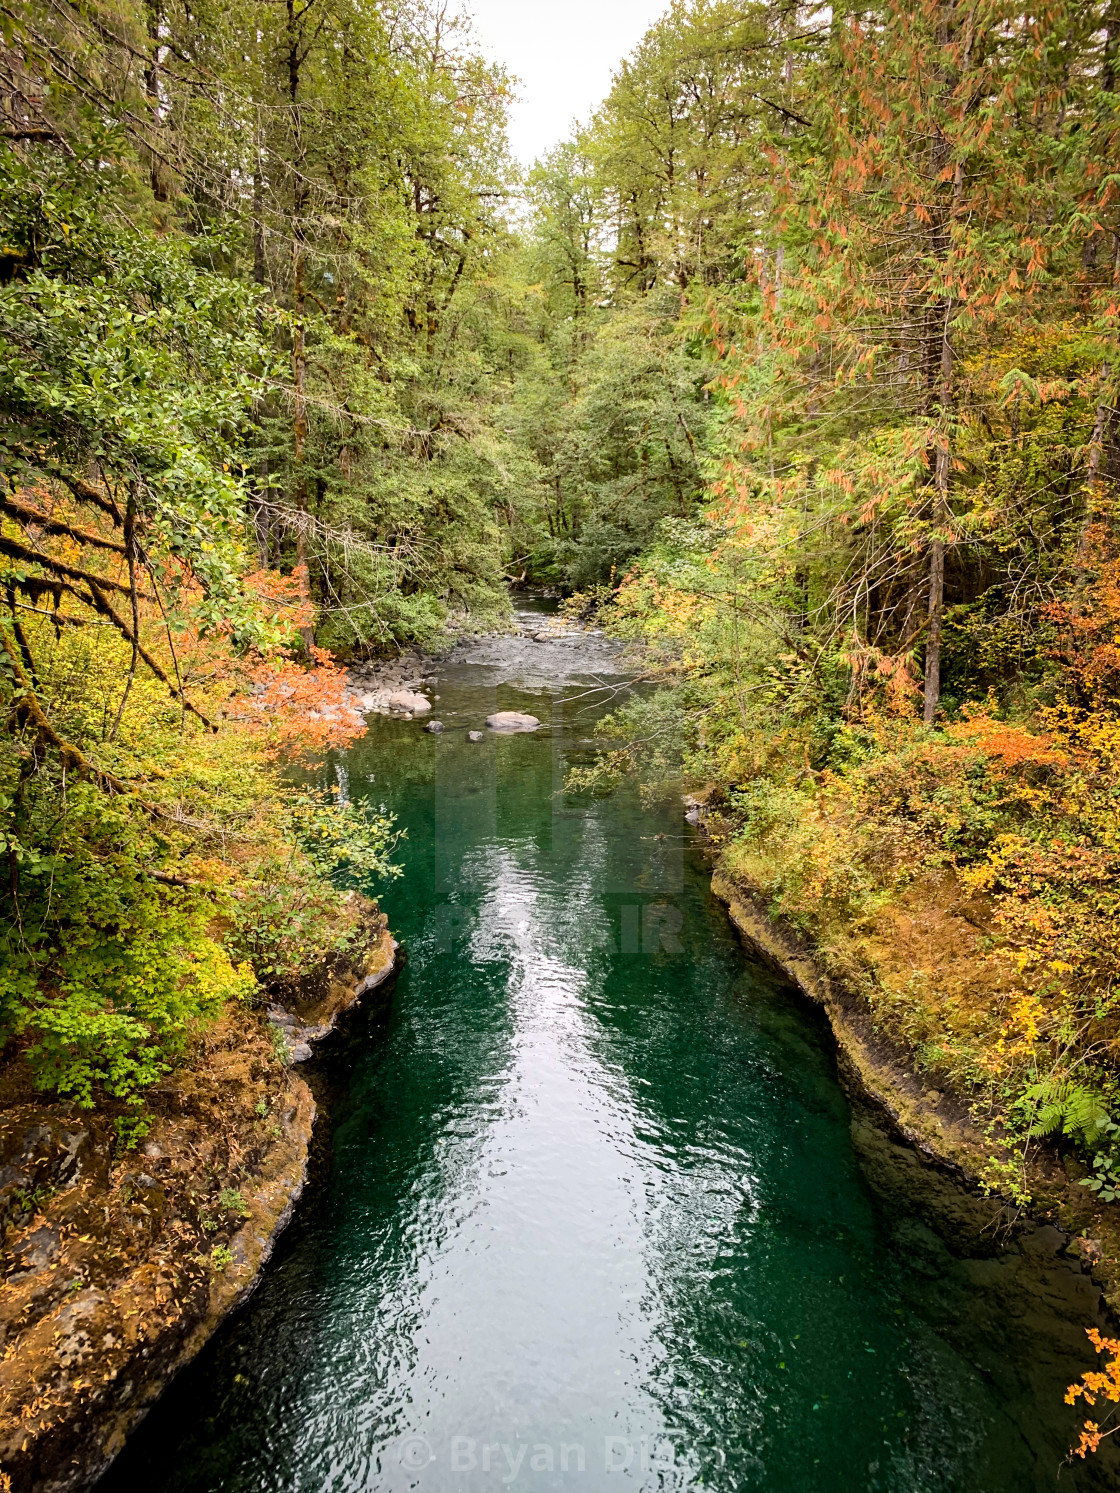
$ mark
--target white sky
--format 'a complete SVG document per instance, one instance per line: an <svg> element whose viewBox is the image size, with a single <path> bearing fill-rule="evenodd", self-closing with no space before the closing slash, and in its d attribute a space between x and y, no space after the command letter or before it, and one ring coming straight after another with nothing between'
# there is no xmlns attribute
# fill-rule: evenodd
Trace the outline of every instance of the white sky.
<svg viewBox="0 0 1120 1493"><path fill-rule="evenodd" d="M474 36L484 54L506 65L518 78L520 99L511 108L509 135L512 153L526 165L571 134L572 120L583 122L609 91L613 71L666 9L670 0L464 0L464 8L474 17Z"/></svg>

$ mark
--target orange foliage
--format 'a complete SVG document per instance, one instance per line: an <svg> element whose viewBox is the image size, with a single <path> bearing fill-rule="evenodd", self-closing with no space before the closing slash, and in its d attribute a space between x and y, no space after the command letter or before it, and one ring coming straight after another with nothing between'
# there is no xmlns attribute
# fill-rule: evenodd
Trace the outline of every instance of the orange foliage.
<svg viewBox="0 0 1120 1493"><path fill-rule="evenodd" d="M921 692L912 655L908 653L893 655L865 642L856 634L851 641L844 644L837 654L840 660L851 672L848 708L853 711L857 701L862 703L869 679L883 688L885 705L889 714L901 718L911 717Z"/></svg>
<svg viewBox="0 0 1120 1493"><path fill-rule="evenodd" d="M224 729L236 729L259 739L268 757L309 761L332 749L344 749L365 732L364 718L348 703L345 670L334 663L329 651L312 646L313 668L306 668L283 641L241 652L232 647L228 629L220 628L205 635L193 624L174 631L170 640L179 667L187 684L223 699ZM243 578L243 590L258 603L258 620L275 639L295 639L300 629L313 622L314 608L307 595L306 567L289 574L260 569ZM188 608L202 596L196 582L181 570L164 575L167 583L176 582L180 603ZM161 638L153 629L160 616L150 606L142 610L142 631L151 638L152 652L160 656L161 644L171 655L165 631Z"/></svg>
<svg viewBox="0 0 1120 1493"><path fill-rule="evenodd" d="M241 578L240 589L250 606L240 609L238 636L233 622L209 613L205 627L197 619L207 615L210 599L186 562L165 552L141 580L137 606L140 640L146 661L175 698L180 688L187 703L222 723L222 729L243 732L257 739L268 757L307 760L349 745L365 731L364 719L348 702L344 670L322 649L312 648L312 668L303 667L301 631L315 620L305 564L289 574L260 569ZM129 627L128 572L120 526L96 505L76 503L65 488L39 483L18 488L9 500L17 511L0 516L0 525L21 543L29 537L44 556L103 578L110 603ZM25 630L46 647L53 632L60 641L71 624L90 620L77 591L46 576L28 589L29 600L19 608ZM245 643L249 630L257 643Z"/></svg>
<svg viewBox="0 0 1120 1493"><path fill-rule="evenodd" d="M224 729L241 730L259 739L269 757L291 761L316 759L329 749L344 749L365 732L365 720L348 702L345 671L326 650L312 646L313 668L306 668L294 654L299 630L313 622L314 608L307 594L306 566L289 574L260 569L243 578L243 591L256 602L257 620L271 642L242 652L233 646L229 628L221 625L205 633L192 623L168 628L162 609L150 600L140 605L141 637L169 674L179 670L190 696L202 692L224 717ZM161 585L176 596L179 612L189 612L202 600L202 589L180 562L170 558L163 567Z"/></svg>
<svg viewBox="0 0 1120 1493"><path fill-rule="evenodd" d="M1099 521L1088 528L1083 539L1081 556L1088 578L1075 599L1051 605L1050 616L1063 628L1066 644L1062 660L1078 680L1087 698L1097 701L1106 696L1120 694L1120 555L1114 530Z"/></svg>
<svg viewBox="0 0 1120 1493"><path fill-rule="evenodd" d="M270 756L294 759L320 755L328 749L342 750L366 732L364 717L349 704L345 670L334 663L328 651L312 646L315 668L308 670L293 662L285 649L258 662L248 671L252 682L251 692L237 697L230 703L229 714L241 727L262 739Z"/></svg>
<svg viewBox="0 0 1120 1493"><path fill-rule="evenodd" d="M1089 1407L1095 1406L1099 1396L1112 1405L1120 1404L1120 1341L1103 1337L1096 1328L1087 1329L1087 1334L1098 1354L1107 1353L1110 1357L1103 1370L1088 1371L1083 1374L1080 1381L1070 1386L1065 1397L1065 1403L1072 1406L1081 1396ZM1072 1451L1084 1460L1087 1453L1097 1451L1105 1436L1114 1434L1116 1427L1104 1431L1098 1422L1086 1420L1082 1429L1078 1445Z"/></svg>
<svg viewBox="0 0 1120 1493"><path fill-rule="evenodd" d="M259 570L245 577L243 583L245 591L257 598L270 621L294 631L312 625L314 618L314 606L309 593L307 565L300 565L287 575L273 570Z"/></svg>
<svg viewBox="0 0 1120 1493"><path fill-rule="evenodd" d="M1049 737L1030 732L1018 725L995 719L978 707L965 707L966 720L948 726L946 734L951 741L971 744L989 759L998 762L1005 771L1031 765L1065 766L1069 759L1066 753L1054 748Z"/></svg>

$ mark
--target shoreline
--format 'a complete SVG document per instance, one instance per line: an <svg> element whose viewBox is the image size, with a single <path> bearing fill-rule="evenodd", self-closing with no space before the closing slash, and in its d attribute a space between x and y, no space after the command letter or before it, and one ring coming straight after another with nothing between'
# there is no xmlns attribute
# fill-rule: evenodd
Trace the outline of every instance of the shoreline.
<svg viewBox="0 0 1120 1493"><path fill-rule="evenodd" d="M380 914L376 938L357 968L332 974L324 994L284 1014L299 1024L300 1042L283 1044L276 1005L248 1025L231 1020L206 1039L197 1064L157 1087L155 1123L137 1151L118 1153L105 1121L67 1105L22 1104L1 1112L0 1200L6 1219L30 1188L41 1204L4 1242L10 1270L0 1290L0 1464L12 1493L68 1493L93 1487L170 1383L254 1291L306 1188L318 1107L308 1082L296 1071L370 992L388 983L399 968L398 946ZM218 1187L230 1165L214 1135L226 1125L230 1153L243 1156L235 1189ZM270 1100L247 1101L262 1091L252 1077L259 1068L271 1073Z"/></svg>
<svg viewBox="0 0 1120 1493"><path fill-rule="evenodd" d="M1057 1227L1102 1292L1103 1304L1112 1317L1120 1316L1120 1220L1101 1214L1099 1204L1069 1174L1055 1150L1039 1145L1025 1167L1031 1201L1020 1205L1002 1196L982 1181L986 1167L1011 1155L996 1137L983 1134L962 1098L922 1078L906 1046L875 1028L865 1001L828 973L808 941L770 916L758 894L716 866L711 873L711 889L749 950L825 1014L835 1042L841 1081L885 1120L924 1165L947 1172L970 1192L987 1196L1012 1228L1022 1219Z"/></svg>

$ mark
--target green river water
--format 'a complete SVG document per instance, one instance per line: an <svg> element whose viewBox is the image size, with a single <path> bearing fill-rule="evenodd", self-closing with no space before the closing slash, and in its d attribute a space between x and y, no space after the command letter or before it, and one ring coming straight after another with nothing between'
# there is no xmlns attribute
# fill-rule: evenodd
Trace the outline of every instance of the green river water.
<svg viewBox="0 0 1120 1493"><path fill-rule="evenodd" d="M677 803L644 812L628 791L597 801L566 799L556 790L610 696L587 692L619 672L606 642L537 643L525 638L463 644L439 672L441 737L387 718L332 768L345 792L391 806L407 829L405 876L382 899L408 957L399 979L339 1037L312 1077L325 1115L312 1183L256 1294L170 1388L100 1485L101 1493L230 1493L383 1489L393 1493L691 1490L815 1493L1042 1490L1117 1486L1115 1463L1060 1468L1076 1422L1061 1393L1089 1361L1083 1327L1096 1319L1097 1293L1050 1229L1003 1230L997 1210L950 1185L844 1097L828 1032L816 1014L745 955L709 885ZM537 734L465 739L497 707L530 710L545 723Z"/></svg>

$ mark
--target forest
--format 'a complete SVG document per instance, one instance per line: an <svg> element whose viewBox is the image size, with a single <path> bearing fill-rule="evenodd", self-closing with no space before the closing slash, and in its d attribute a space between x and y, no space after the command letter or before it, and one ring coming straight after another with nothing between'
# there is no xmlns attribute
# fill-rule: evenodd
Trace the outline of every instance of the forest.
<svg viewBox="0 0 1120 1493"><path fill-rule="evenodd" d="M2 836L0 1038L40 1089L108 1110L125 1145L144 1130L145 1093L229 1004L250 1010L297 969L356 938L351 892L392 874L393 820L297 787L290 771L361 731L340 706L344 665L508 625L511 585L555 587L568 610L639 646L650 688L613 715L608 749L572 783L591 794L635 774L648 794L700 792L719 863L865 997L877 1024L911 1049L928 1084L960 1094L1002 1147L987 1182L1025 1201L1030 1154L1049 1136L1101 1203L1120 1199L1120 325L1120 2L864 0L857 4L676 0L617 71L608 97L574 137L523 172L506 147L505 114L517 83L473 45L469 22L441 0L33 0L0 6L0 655Z"/></svg>

